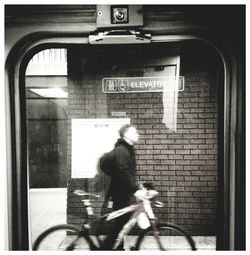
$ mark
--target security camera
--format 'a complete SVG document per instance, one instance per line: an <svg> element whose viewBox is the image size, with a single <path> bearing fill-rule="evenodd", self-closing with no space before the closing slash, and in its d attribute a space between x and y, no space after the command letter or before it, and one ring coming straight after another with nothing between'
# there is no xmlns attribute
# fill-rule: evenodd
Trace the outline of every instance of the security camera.
<svg viewBox="0 0 250 255"><path fill-rule="evenodd" d="M135 27L137 28L143 26L143 6L141 5L126 5L122 4L124 5L97 5L96 12L96 24L98 29L114 28Z"/></svg>
<svg viewBox="0 0 250 255"><path fill-rule="evenodd" d="M126 6L118 6L120 7L115 6L111 6L111 23L113 24L124 23L128 23L128 17L129 19L128 12L128 6L124 7Z"/></svg>

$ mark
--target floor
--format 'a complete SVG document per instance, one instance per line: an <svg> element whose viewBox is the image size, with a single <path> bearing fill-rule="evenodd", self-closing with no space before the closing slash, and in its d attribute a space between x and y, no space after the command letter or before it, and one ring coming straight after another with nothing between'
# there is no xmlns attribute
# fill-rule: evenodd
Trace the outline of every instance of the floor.
<svg viewBox="0 0 250 255"><path fill-rule="evenodd" d="M212 237L196 236L194 237L193 237L195 244L197 250L215 250L215 245L216 241L215 237ZM182 240L182 237L175 236L175 237L171 236L173 237L165 237L161 239L162 243L168 245L167 249L170 250L186 250L188 246L187 246L186 242ZM147 237L143 245L142 250L158 250L158 246L155 241L153 237ZM137 239L137 236L126 236L124 245L125 250L129 250L134 246ZM71 239L72 238L68 237L64 239L64 241L60 244L60 248L63 250L67 245ZM80 242L80 244L76 246L78 250L82 250L87 249L88 246L83 242Z"/></svg>
<svg viewBox="0 0 250 255"><path fill-rule="evenodd" d="M29 209L30 213L29 215L30 221L30 225L31 241L34 242L38 235L50 227L57 224L62 224L66 223L66 203L67 189L50 189L30 189L29 194Z"/></svg>
<svg viewBox="0 0 250 255"><path fill-rule="evenodd" d="M66 199L67 193L66 189L30 189L29 196L30 223L31 243L32 244L39 234L53 225L66 223ZM198 250L215 250L216 244L216 238L212 236L195 236L194 239L196 246ZM125 248L128 249L135 243L136 236L127 236L125 240ZM168 243L177 244L182 242L176 237L171 237L171 240L167 239ZM153 244L149 237L146 247L147 250L154 249ZM84 249L84 244L77 248ZM67 238L65 238L63 244L67 243Z"/></svg>

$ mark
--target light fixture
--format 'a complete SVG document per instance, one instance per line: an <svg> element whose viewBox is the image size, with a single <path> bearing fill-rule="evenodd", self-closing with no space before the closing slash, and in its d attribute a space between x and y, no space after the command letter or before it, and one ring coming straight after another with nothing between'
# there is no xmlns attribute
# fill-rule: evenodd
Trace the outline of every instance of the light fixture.
<svg viewBox="0 0 250 255"><path fill-rule="evenodd" d="M48 98L67 98L68 96L68 92L61 88L35 88L37 89L33 88L35 89L30 89L30 91L40 96Z"/></svg>

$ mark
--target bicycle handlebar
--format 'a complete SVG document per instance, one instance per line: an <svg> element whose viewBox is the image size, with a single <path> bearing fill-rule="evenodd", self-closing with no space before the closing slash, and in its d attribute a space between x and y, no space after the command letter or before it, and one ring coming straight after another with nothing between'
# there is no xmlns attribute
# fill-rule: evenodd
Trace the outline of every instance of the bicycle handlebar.
<svg viewBox="0 0 250 255"><path fill-rule="evenodd" d="M86 192L82 190L75 190L74 193L75 194L79 196L90 196L98 198L101 196L99 195L98 195Z"/></svg>
<svg viewBox="0 0 250 255"><path fill-rule="evenodd" d="M148 200L153 198L159 194L160 193L155 190L139 189L134 194L134 196L140 200L144 200L146 199ZM98 195L92 193L86 192L83 190L75 190L73 193L79 196L91 196L97 198L101 197L102 196Z"/></svg>
<svg viewBox="0 0 250 255"><path fill-rule="evenodd" d="M149 200L153 198L159 194L160 193L155 190L141 189L138 189L134 194L134 196L138 199L142 201ZM84 190L75 190L74 193L75 194L79 196L88 196L98 198L102 196L98 195L83 191ZM158 207L163 207L164 204L162 202L156 201L155 202L155 206Z"/></svg>

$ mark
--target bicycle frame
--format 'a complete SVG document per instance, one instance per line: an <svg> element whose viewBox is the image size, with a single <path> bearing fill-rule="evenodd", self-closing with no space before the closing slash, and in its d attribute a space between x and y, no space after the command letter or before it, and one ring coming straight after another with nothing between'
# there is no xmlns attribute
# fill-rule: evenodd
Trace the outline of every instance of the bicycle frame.
<svg viewBox="0 0 250 255"><path fill-rule="evenodd" d="M146 216L149 222L149 226L152 226L153 232L160 249L163 250L163 247L160 241L159 236L159 232L157 226L157 220L155 216L152 208L150 199L156 196L159 192L152 190L138 190L135 194L135 196L140 202L136 204L132 205L126 207L110 213L104 215L96 220L99 222L103 220L109 221L117 218L128 213L133 212L129 220L123 227L119 233L115 243L112 249L116 249L120 244L125 236L130 232L137 222L137 218L141 213L145 213ZM89 223L83 225L83 227L79 236L83 235L86 239L87 238L91 246L91 249L96 249L97 247L94 242L91 238L88 232L91 227ZM83 200L88 216L89 216L94 214L91 205L87 199ZM97 239L99 247L103 243L98 236L99 235L95 235ZM87 193L83 194L86 195Z"/></svg>

